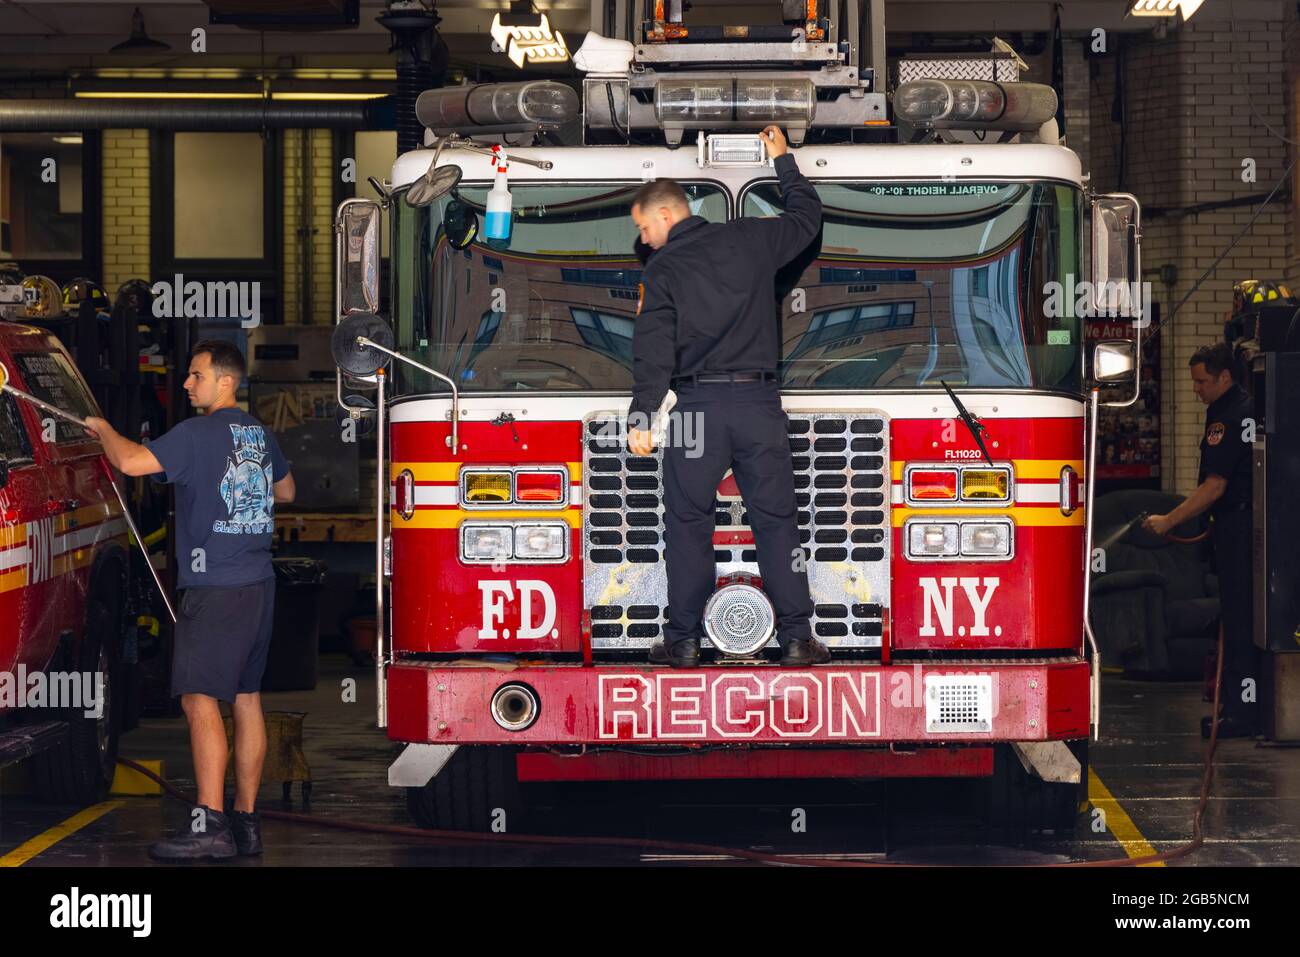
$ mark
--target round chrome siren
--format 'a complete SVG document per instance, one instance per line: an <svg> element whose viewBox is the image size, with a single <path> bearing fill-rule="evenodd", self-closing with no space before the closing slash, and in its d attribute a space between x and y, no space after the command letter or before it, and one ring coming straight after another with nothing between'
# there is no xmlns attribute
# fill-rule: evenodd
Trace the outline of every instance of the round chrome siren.
<svg viewBox="0 0 1300 957"><path fill-rule="evenodd" d="M704 629L711 642L720 652L735 656L748 656L757 653L771 638L775 629L775 614L771 602L761 589L751 584L733 583L720 588L709 599L704 610Z"/></svg>
<svg viewBox="0 0 1300 957"><path fill-rule="evenodd" d="M493 718L499 726L508 731L523 731L534 723L540 711L539 701L533 690L525 685L512 683L501 686L492 697L490 707Z"/></svg>

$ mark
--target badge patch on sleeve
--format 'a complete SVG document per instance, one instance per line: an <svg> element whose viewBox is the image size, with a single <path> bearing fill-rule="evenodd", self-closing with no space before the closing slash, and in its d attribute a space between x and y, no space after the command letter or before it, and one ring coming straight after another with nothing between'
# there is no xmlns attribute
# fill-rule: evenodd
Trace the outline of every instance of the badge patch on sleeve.
<svg viewBox="0 0 1300 957"><path fill-rule="evenodd" d="M638 283L638 298L637 302L636 315L640 315L644 298L644 283Z"/></svg>
<svg viewBox="0 0 1300 957"><path fill-rule="evenodd" d="M1206 434L1207 443L1211 446L1217 446L1222 440L1226 431L1224 423L1211 423Z"/></svg>

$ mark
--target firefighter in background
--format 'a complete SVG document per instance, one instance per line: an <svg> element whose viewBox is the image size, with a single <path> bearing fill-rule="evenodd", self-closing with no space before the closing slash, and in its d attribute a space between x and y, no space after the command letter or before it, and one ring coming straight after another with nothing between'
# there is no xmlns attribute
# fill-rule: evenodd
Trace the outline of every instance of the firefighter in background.
<svg viewBox="0 0 1300 957"><path fill-rule="evenodd" d="M1208 510L1219 587L1224 638L1219 737L1242 737L1260 734L1260 715L1253 688L1247 693L1246 679L1259 683L1258 655L1253 640L1252 507L1252 469L1253 405L1249 394L1233 380L1233 353L1230 346L1222 342L1199 348L1189 361L1194 391L1207 408L1197 487L1187 499L1167 514L1149 516L1143 524L1152 531L1163 536L1185 521ZM1202 721L1202 736L1210 737L1211 717Z"/></svg>
<svg viewBox="0 0 1300 957"><path fill-rule="evenodd" d="M664 638L649 652L652 663L686 667L698 665L703 610L717 580L713 544L715 493L728 468L732 468L753 529L763 587L773 604L783 665L804 665L829 662L831 653L811 633L812 606L798 527L792 460L777 371L781 347L774 286L776 271L803 251L819 235L822 205L813 187L800 173L780 128L771 125L760 134L774 163L785 205L784 215L713 224L691 213L684 190L672 180L654 180L637 191L631 211L642 241L655 251L643 270L643 290L633 334L633 397L628 414L629 448L638 456L652 453L656 418L665 415L675 395L676 421L700 422L699 442L689 449L669 436L664 451L665 552L669 609Z"/></svg>

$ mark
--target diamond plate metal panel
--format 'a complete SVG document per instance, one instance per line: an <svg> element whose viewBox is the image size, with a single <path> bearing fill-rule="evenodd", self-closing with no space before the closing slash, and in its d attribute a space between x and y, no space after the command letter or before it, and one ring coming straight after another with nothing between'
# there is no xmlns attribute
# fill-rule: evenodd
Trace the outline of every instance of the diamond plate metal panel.
<svg viewBox="0 0 1300 957"><path fill-rule="evenodd" d="M1014 60L1008 57L956 57L952 58L909 58L900 60L898 64L898 83L922 79L982 80L1001 82L1016 82L1020 75Z"/></svg>

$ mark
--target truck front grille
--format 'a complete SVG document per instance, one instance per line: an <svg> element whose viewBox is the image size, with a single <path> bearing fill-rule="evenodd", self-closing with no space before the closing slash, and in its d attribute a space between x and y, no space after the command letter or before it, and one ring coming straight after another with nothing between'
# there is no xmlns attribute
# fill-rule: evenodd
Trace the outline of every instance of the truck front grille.
<svg viewBox="0 0 1300 957"><path fill-rule="evenodd" d="M888 599L890 541L888 419L878 411L788 412L799 526L815 608L813 633L832 647L875 648L881 643L883 617ZM662 449L649 456L632 456L626 448L621 417L612 411L589 415L584 431L584 602L591 612L594 649L635 649L649 646L660 634L666 615L667 593L663 562ZM715 545L718 576L741 571L759 574L753 545ZM715 525L722 529L749 525L742 502L715 501Z"/></svg>

